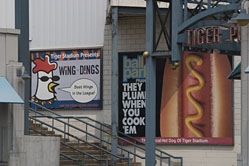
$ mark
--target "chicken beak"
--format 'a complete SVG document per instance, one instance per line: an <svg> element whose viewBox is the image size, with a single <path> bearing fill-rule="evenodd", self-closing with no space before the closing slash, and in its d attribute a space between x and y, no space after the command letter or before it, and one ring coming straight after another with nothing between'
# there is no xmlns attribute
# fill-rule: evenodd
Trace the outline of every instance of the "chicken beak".
<svg viewBox="0 0 249 166"><path fill-rule="evenodd" d="M57 85L59 85L59 84L52 82L50 84L49 82L48 88L49 92L54 93L56 93L55 90L54 90Z"/></svg>

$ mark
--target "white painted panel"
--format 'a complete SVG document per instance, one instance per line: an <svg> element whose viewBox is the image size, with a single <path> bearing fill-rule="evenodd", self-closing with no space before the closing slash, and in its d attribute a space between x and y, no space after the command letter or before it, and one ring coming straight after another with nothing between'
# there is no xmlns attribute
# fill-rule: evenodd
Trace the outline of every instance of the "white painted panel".
<svg viewBox="0 0 249 166"><path fill-rule="evenodd" d="M127 6L132 7L130 6L135 7L146 7L146 1L142 0L110 0L111 4L111 6Z"/></svg>
<svg viewBox="0 0 249 166"><path fill-rule="evenodd" d="M15 27L15 0L0 0L0 28L9 28L14 29Z"/></svg>
<svg viewBox="0 0 249 166"><path fill-rule="evenodd" d="M85 48L90 47L103 46L104 40L104 28L106 13L107 0L30 0L30 41L30 49L37 49L70 48L83 47Z"/></svg>
<svg viewBox="0 0 249 166"><path fill-rule="evenodd" d="M133 7L146 7L146 0L109 0L111 6L118 6ZM163 8L167 8L169 5L169 3L162 2L158 2L159 7Z"/></svg>

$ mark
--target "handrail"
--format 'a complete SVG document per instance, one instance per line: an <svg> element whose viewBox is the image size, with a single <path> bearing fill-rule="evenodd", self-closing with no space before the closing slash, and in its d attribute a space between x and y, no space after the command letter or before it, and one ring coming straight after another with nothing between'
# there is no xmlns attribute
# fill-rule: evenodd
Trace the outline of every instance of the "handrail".
<svg viewBox="0 0 249 166"><path fill-rule="evenodd" d="M108 159L97 158L94 156L86 152L84 152L69 145L61 141L60 143L63 144L63 145L68 147L84 155L88 155L87 156L92 158L98 161L104 161L106 162L106 166L108 166ZM77 162L81 162L84 160L76 159L67 155L62 152L60 152L60 155L70 160ZM44 134L44 133L34 129L30 128L32 130L42 135L46 136L46 134ZM44 122L43 124L45 124Z"/></svg>
<svg viewBox="0 0 249 166"><path fill-rule="evenodd" d="M80 120L82 119L86 119L94 122L104 126L105 127L109 129L111 129L111 127L107 125L93 119L88 117L84 117L80 116L81 117L67 116L60 116L58 117L54 117L57 118L61 118L66 119L71 118L75 120L77 120L90 126L96 129L101 130L101 129L96 126L92 125L90 123ZM130 141L126 139L122 138L124 137L117 136L117 138L125 142L135 146L140 149L145 151L146 149L142 147L138 146L136 145L138 144L132 143L135 142L137 142L142 145L145 145L145 143L141 141L136 139L136 138L130 136L119 131L117 132L122 135L123 135L123 136L133 140L134 141L132 142ZM174 156L157 148L156 147L156 151L157 151L163 154L173 158L175 159L179 159L183 158L181 157ZM112 135L105 130L101 131L107 134ZM145 157L140 157L143 159L145 159ZM160 156L156 154L157 158L158 157ZM39 116L37 116L42 118L43 116ZM107 142L105 142L109 144L111 143ZM48 117L46 116L44 116L44 117Z"/></svg>
<svg viewBox="0 0 249 166"><path fill-rule="evenodd" d="M98 137L92 134L85 132L87 131L82 130L79 128L72 125L68 123L58 119L57 117L53 117L53 116L48 115L45 117L50 118L56 120L64 124L65 125L67 125L79 131L89 135L96 139L100 139ZM30 110L38 114L45 115L41 113L40 112L35 110L32 108L30 108ZM105 143L109 143L107 141L103 140Z"/></svg>
<svg viewBox="0 0 249 166"><path fill-rule="evenodd" d="M126 151L124 152L131 153L133 155L138 157L142 159L144 159L146 158L140 155L129 151L121 146L118 145L118 148L121 150ZM99 128L86 122L82 121L84 123L85 123L90 126L95 128L96 129L100 130L105 133L109 135L111 135L111 134L104 130L102 130ZM142 150L146 150L145 149L141 147L136 145L136 144L132 142L128 142L132 145L134 146L138 146L136 147ZM38 117L42 118L46 117L47 118L51 118L47 116L31 116L34 117ZM53 117L56 118L63 118L67 119L68 117L69 116L64 116L62 117ZM123 141L127 141L127 140L121 137L119 137L117 138ZM111 145L111 143L104 140L101 140L104 142L110 145ZM89 133L83 132L87 134ZM100 140L102 139L96 138ZM159 158L159 155L155 155L158 156ZM86 117L81 117L84 118ZM95 136L94 137L95 139Z"/></svg>
<svg viewBox="0 0 249 166"><path fill-rule="evenodd" d="M130 158L126 157L121 157L110 152L96 145L88 143L88 142L81 139L69 133L67 133L62 130L48 124L47 124L44 122L37 119L34 119L31 115L30 118L35 120L47 126L56 130L65 134L78 140L79 141L83 142L98 149L103 151L116 158L123 160L128 159L128 163L130 162ZM90 134L68 123L53 117L53 116L42 114L41 112L37 111L32 108L29 109L34 112L43 116L46 116L62 123L65 125L69 126L79 131L87 134L92 136L93 138L98 139L100 139L97 136ZM62 116L58 114L53 112L50 109L49 112L59 115L60 117ZM108 143L107 141L103 140L101 141ZM46 110L48 110L47 107Z"/></svg>
<svg viewBox="0 0 249 166"><path fill-rule="evenodd" d="M61 115L55 118L62 118L66 119L69 118L74 119L87 124L90 126L95 128L96 129L101 129L97 127L81 120L79 119L86 119L92 121L101 125L109 129L111 129L111 127L110 126L100 122L88 117L81 116L77 117L71 116L61 116ZM123 136L128 138L134 140L134 142L138 142L140 144L145 145L145 143L140 140L137 140L137 139L126 134L121 132L122 131L118 131L119 134L123 135ZM179 158L177 157L172 155L157 148L155 149L158 151L164 153L164 154L169 156L173 158ZM120 139L128 143L131 143L133 145L137 145L132 142L119 136L117 136L119 140ZM104 133L109 134L111 134L104 130L103 131ZM144 148L140 147L139 147L140 149L145 150ZM59 115L57 114L55 113L55 115ZM46 115L45 117L47 117Z"/></svg>
<svg viewBox="0 0 249 166"><path fill-rule="evenodd" d="M112 155L115 157L122 159L129 159L127 158L123 158L114 154L110 154L112 153L100 147L93 144L90 144L87 142L69 133L67 133L62 130L50 125L45 123L42 121L35 119L34 120L38 121L38 122L43 124L51 128L53 128L63 133L68 135L69 136L74 138L78 140L80 140L90 145L95 147L96 148ZM101 139L96 136L88 133L83 130L80 129L70 124L63 121L57 119L49 115L46 117L51 118L65 124L66 125L67 125L74 128L74 129L79 130L79 131L87 134L92 136L93 138L98 139L100 140ZM40 112L36 111L31 108L29 109L39 114L41 114ZM102 140L103 142L108 143L107 141L103 140ZM31 115L30 118L33 118Z"/></svg>
<svg viewBox="0 0 249 166"><path fill-rule="evenodd" d="M77 162L81 162L83 160L76 159L65 154L61 152L60 155L61 156L62 156L70 160Z"/></svg>
<svg viewBox="0 0 249 166"><path fill-rule="evenodd" d="M63 145L68 147L81 153L87 155L87 156L92 158L98 161L105 161L106 162L106 166L108 166L108 159L104 159L95 157L95 156L88 153L75 148L63 142L61 142Z"/></svg>
<svg viewBox="0 0 249 166"><path fill-rule="evenodd" d="M131 153L131 154L136 156L142 159L144 159L146 158L138 154L131 152L126 149L122 148L123 147L118 145L118 147L119 149L124 151L127 152ZM145 151L145 148L138 146L136 146L138 145L134 143L127 140L123 138L118 136L118 140L119 139L123 141L129 142L129 144L130 144L137 147L138 148ZM90 126L94 127L96 129L102 130L101 129L97 127L86 122L83 123L86 123ZM71 119L71 116L65 116L61 117L53 117L56 118L62 118L66 119L70 117ZM47 118L51 118L48 116L30 116L33 117L38 117L42 118L46 117ZM110 145L111 145L111 143L104 140L102 141L106 143ZM111 134L104 130L101 132L103 132L110 135ZM164 159L170 159L167 157L162 157ZM160 157L162 156L157 155L159 154L154 154L158 157ZM168 155L168 156L174 158L174 156L172 157L172 155ZM88 118L86 117L80 117L83 118Z"/></svg>
<svg viewBox="0 0 249 166"><path fill-rule="evenodd" d="M92 158L98 161L105 161L107 164L106 166L108 166L108 160L109 159L106 159L98 158L88 153L75 148L61 141L60 143L63 144L63 145L68 147L84 155L88 155L87 156ZM39 122L40 123L49 127L50 127L52 126L48 124L39 120L35 119L34 120ZM36 132L45 136L47 135L37 130L35 130L31 128L30 129ZM72 158L69 160L78 161L83 161L79 159L75 159L69 156L66 158L70 157L68 158ZM63 131L55 127L53 128L59 131L63 132ZM65 158L65 155L68 156L65 154L63 155ZM32 117L29 118L33 119ZM60 155L61 153L63 154L61 151ZM88 142L87 144L89 144Z"/></svg>
<svg viewBox="0 0 249 166"><path fill-rule="evenodd" d="M31 101L30 102L30 103L37 106L42 109L43 109L52 114L56 116L51 116L43 114L41 115L39 111L38 113L36 110L36 113L40 114L41 116L32 116L34 117L38 117L55 118L56 120L63 119L73 119L92 127L104 133L112 136L112 134L103 129L89 123L82 120L80 119L85 119L100 125L101 127L105 127L111 130L111 127L108 125L100 122L88 117L81 117L67 116L63 116L48 109L47 108L40 105ZM119 134L130 139L131 140L124 139L123 137L117 136L116 138L139 149L143 151L147 150L146 149L142 147L137 145L136 143L138 143L142 145L145 145L145 143L135 138L118 131ZM155 150L161 154L155 154L160 160L161 163L162 159L168 159L168 162L170 162L170 158L180 160L180 165L182 166L183 160L183 158L181 157L174 156L157 148ZM139 155L130 151L129 151L118 145L118 148L121 150L131 154L141 159L145 159L145 157ZM96 138L96 136L84 131L80 129L78 130L92 137L101 141L110 145L111 143L108 142L98 137ZM61 123L67 123L63 121L62 121ZM168 157L163 157L163 155L167 156Z"/></svg>
<svg viewBox="0 0 249 166"><path fill-rule="evenodd" d="M88 135L92 136L92 137L101 141L110 145L111 143L108 142L104 140L102 140L98 137L80 129L72 125L60 120L57 119L61 118L65 118L59 114L56 113L34 102L30 101L31 103L57 116L59 117L54 117L49 115L45 115L37 111L32 108L29 109L33 111L34 111L34 112L44 116L48 118L48 117L54 119L54 118L62 123L67 124L68 124L68 126L75 128L75 129L80 131ZM145 157L143 157L137 154L127 150L128 149L123 148L120 146L118 146L119 149L131 154L138 157L142 159L145 159ZM100 130L102 129L100 129L95 126L81 120L76 117L71 117L74 119L81 122L86 124L99 130ZM110 135L111 134L106 131L102 130L102 133L103 132ZM134 144L131 141L130 144L133 144L135 146L139 147L140 149L140 147L135 144ZM101 125L103 124L97 121L94 121L97 123ZM128 141L120 137L119 139L122 139L124 141ZM104 127L108 127L109 129L109 126L108 125L104 125Z"/></svg>

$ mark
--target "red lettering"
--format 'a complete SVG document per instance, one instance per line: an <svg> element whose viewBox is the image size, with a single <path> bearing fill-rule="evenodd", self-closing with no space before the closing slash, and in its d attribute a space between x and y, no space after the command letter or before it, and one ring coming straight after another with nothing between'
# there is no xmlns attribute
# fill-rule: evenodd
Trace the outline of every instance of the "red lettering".
<svg viewBox="0 0 249 166"><path fill-rule="evenodd" d="M197 45L205 44L204 43L204 37L205 33L204 29L201 28L197 30Z"/></svg>
<svg viewBox="0 0 249 166"><path fill-rule="evenodd" d="M241 41L240 34L240 27L241 26L237 25L237 39L239 43Z"/></svg>
<svg viewBox="0 0 249 166"><path fill-rule="evenodd" d="M195 30L192 30L192 45L193 45L197 44L195 42Z"/></svg>
<svg viewBox="0 0 249 166"><path fill-rule="evenodd" d="M191 30L186 30L187 34L187 45L190 45L190 34Z"/></svg>
<svg viewBox="0 0 249 166"><path fill-rule="evenodd" d="M228 41L231 42L233 41L233 37L237 35L236 34L235 27L231 26L229 28L229 37Z"/></svg>
<svg viewBox="0 0 249 166"><path fill-rule="evenodd" d="M213 42L215 43L219 43L220 41L219 32L219 28L218 27L214 27L213 30Z"/></svg>
<svg viewBox="0 0 249 166"><path fill-rule="evenodd" d="M211 32L211 27L207 27L206 30L206 34L205 32L206 41L205 39L206 43L206 44L210 44L213 42L209 40L211 39L210 38L214 35L211 34L212 30Z"/></svg>

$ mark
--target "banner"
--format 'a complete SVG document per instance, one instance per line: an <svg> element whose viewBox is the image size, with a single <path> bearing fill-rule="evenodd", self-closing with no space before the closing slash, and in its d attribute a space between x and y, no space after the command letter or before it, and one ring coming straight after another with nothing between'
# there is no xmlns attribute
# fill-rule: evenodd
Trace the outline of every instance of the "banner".
<svg viewBox="0 0 249 166"><path fill-rule="evenodd" d="M191 52L185 51L182 56L182 61L177 69L172 69L172 65L168 59L157 59L156 102L156 144L202 144L233 145L233 116L232 105L233 101L232 96L232 81L226 78L231 71L231 61L227 55L219 54L215 49L213 53L199 52ZM137 53L122 53L120 56L120 86L119 119L119 130L129 135L134 136L141 141L145 141L145 124L141 125L139 118L145 120L145 115L141 113L140 107L137 115L131 111L128 115L128 110L134 110L131 106L139 108L140 104L133 102L141 99L136 94L144 93L144 89L140 89L140 80L139 73L147 74L141 68L145 69L146 64L140 65L144 61L141 54ZM143 113L145 112L145 104L143 108ZM129 84L129 92L127 88ZM128 96L133 94L133 97ZM128 123L126 122L129 117Z"/></svg>
<svg viewBox="0 0 249 166"><path fill-rule="evenodd" d="M146 68L144 62L143 55L134 53L124 54L120 53L119 56L119 95L119 130L126 134L137 137L143 137L145 128L145 99L146 95L145 88L145 82Z"/></svg>
<svg viewBox="0 0 249 166"><path fill-rule="evenodd" d="M53 51L45 51L31 52L31 71L32 75L31 88L31 95L33 101L42 105L48 108L95 108L97 109L102 108L102 102L101 95L102 97L101 76L101 72L102 68L101 63L101 49L86 49L82 50Z"/></svg>

